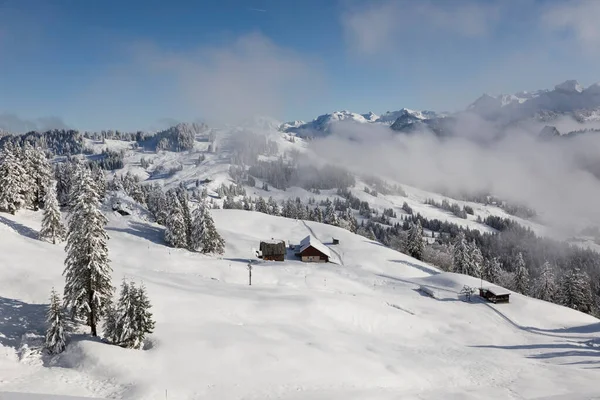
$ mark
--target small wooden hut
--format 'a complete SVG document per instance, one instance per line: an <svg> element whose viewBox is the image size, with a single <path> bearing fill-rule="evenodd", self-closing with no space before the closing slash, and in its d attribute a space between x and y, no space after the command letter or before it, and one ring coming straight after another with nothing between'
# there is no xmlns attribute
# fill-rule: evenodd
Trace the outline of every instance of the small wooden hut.
<svg viewBox="0 0 600 400"><path fill-rule="evenodd" d="M325 263L329 262L331 255L329 249L315 238L311 236L307 236L306 238L302 240L298 249L296 253L296 256L300 257L303 262L314 262Z"/></svg>
<svg viewBox="0 0 600 400"><path fill-rule="evenodd" d="M258 256L264 260L275 261L285 261L286 248L284 240L269 240L267 241L261 241L259 250L261 254Z"/></svg>
<svg viewBox="0 0 600 400"><path fill-rule="evenodd" d="M491 286L493 287L479 288L480 296L493 303L508 303L509 301L510 292L505 289L495 286Z"/></svg>

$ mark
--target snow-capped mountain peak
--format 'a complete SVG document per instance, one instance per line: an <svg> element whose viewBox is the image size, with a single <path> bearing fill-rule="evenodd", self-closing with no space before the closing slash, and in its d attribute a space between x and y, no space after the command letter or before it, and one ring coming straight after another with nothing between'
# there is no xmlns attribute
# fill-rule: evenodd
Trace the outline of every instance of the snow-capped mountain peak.
<svg viewBox="0 0 600 400"><path fill-rule="evenodd" d="M371 122L376 122L380 117L380 116L372 112L369 112L361 115L368 121Z"/></svg>
<svg viewBox="0 0 600 400"><path fill-rule="evenodd" d="M579 83L577 80L568 80L564 82L555 86L555 90L557 91L571 93L582 93L584 89L583 88Z"/></svg>

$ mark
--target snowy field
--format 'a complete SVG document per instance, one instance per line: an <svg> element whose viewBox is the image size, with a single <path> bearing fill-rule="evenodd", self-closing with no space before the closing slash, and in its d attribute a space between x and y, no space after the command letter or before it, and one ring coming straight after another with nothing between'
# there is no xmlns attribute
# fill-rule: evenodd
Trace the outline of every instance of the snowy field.
<svg viewBox="0 0 600 400"><path fill-rule="evenodd" d="M21 400L54 399L47 394L124 399L478 399L600 399L600 350L590 344L600 340L600 321L591 316L513 293L509 304L494 305L480 301L466 302L457 295L463 285L480 286L476 278L440 272L430 266L357 235L332 226L234 210L213 210L214 221L227 242L225 256L218 258L168 248L163 243L161 226L110 212L108 230L115 287L123 277L146 283L157 323L146 350L123 349L75 333L65 353L52 358L39 353L46 304L52 285L62 291L63 246L39 242L35 237L40 226L41 213L0 214L0 393L0 399ZM274 238L296 243L311 233L331 248L336 264L306 264L296 261L258 263L254 266L252 286L248 286L247 264L260 240ZM418 290L423 284L436 293L435 299ZM333 236L341 241L339 245L330 245ZM26 396L21 393L37 393L41 396Z"/></svg>

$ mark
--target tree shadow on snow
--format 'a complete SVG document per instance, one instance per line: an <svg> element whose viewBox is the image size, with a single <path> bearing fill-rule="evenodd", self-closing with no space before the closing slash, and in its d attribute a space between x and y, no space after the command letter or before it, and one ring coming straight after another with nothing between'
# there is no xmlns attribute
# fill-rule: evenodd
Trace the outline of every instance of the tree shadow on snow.
<svg viewBox="0 0 600 400"><path fill-rule="evenodd" d="M23 336L29 333L40 335L44 335L47 304L29 304L18 300L0 297L0 343L1 345L18 349L21 344Z"/></svg>
<svg viewBox="0 0 600 400"><path fill-rule="evenodd" d="M13 229L19 234L26 237L33 239L38 239L39 235L37 231L26 226L16 222L8 219L0 215L0 222L8 226Z"/></svg>
<svg viewBox="0 0 600 400"><path fill-rule="evenodd" d="M158 227L147 224L142 223L133 221L129 221L128 228L107 227L106 230L109 231L121 232L130 234L147 240L160 245L165 245L164 236L164 232L163 228Z"/></svg>

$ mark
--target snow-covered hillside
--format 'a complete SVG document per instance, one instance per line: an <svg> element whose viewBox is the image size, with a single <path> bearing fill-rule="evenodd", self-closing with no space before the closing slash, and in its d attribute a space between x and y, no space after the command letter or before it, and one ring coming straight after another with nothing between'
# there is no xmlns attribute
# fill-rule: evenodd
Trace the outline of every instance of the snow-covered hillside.
<svg viewBox="0 0 600 400"><path fill-rule="evenodd" d="M34 239L40 224L41 213L21 212L14 216L0 214L0 391L89 396L105 398L168 399L332 399L425 399L458 398L524 399L539 398L588 399L598 394L597 348L591 345L600 338L600 322L591 316L512 293L510 304L494 305L480 301L464 302L457 293L463 285L479 286L479 279L439 272L435 268L342 229L313 222L304 222L244 211L213 210L214 220L227 242L225 256L216 258L165 247L161 227L136 218L109 213L110 256L116 285L123 276L147 284L157 325L147 350L128 350L75 334L66 352L54 358L39 355L38 349L45 308L50 287L62 288L63 248ZM279 238L296 244L309 233L320 239L336 254L339 264L306 264L296 261L256 263L250 287L246 265L261 239ZM428 297L417 289L423 284L436 292L436 298ZM330 245L332 236L340 240L340 245Z"/></svg>

